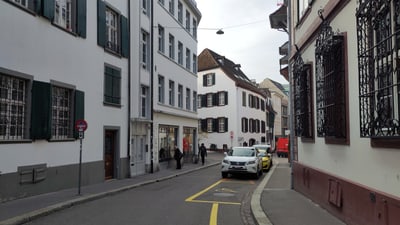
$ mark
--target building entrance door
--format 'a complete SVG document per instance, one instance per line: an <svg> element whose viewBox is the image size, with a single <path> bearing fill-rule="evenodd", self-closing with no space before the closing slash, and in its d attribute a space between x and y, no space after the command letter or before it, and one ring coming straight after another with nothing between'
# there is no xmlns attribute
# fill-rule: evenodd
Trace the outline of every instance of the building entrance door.
<svg viewBox="0 0 400 225"><path fill-rule="evenodd" d="M137 135L133 137L131 145L130 156L131 154L130 163L131 176L135 176L137 175L144 174L145 172L145 156L146 148L148 148L148 145L146 145L146 136L144 135Z"/></svg>
<svg viewBox="0 0 400 225"><path fill-rule="evenodd" d="M116 132L118 131L112 130L105 130L105 134L104 141L105 139L104 159L105 179L111 179L115 177L115 162L116 142Z"/></svg>

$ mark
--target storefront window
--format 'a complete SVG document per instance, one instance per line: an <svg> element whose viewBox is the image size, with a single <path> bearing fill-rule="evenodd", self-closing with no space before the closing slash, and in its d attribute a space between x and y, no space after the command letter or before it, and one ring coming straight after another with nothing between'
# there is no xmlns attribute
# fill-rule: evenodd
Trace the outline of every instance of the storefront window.
<svg viewBox="0 0 400 225"><path fill-rule="evenodd" d="M178 127L168 126L162 126L162 124L159 128L159 135L158 133L159 139L159 161L165 161L171 159L172 159L174 152L174 146L177 145Z"/></svg>

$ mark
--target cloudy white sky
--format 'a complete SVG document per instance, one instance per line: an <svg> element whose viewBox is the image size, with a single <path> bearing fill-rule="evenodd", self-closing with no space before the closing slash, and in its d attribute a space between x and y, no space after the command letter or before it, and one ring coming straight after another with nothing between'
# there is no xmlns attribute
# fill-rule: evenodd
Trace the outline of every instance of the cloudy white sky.
<svg viewBox="0 0 400 225"><path fill-rule="evenodd" d="M279 58L283 57L279 55L279 47L289 39L286 33L270 28L269 15L280 7L276 5L281 0L196 0L198 8L202 14L198 32L198 55L203 49L208 48L240 65L241 63L241 69L249 78L261 83L266 77L284 84L289 83L280 74ZM210 30L207 28L223 28L224 35L217 35L215 30Z"/></svg>

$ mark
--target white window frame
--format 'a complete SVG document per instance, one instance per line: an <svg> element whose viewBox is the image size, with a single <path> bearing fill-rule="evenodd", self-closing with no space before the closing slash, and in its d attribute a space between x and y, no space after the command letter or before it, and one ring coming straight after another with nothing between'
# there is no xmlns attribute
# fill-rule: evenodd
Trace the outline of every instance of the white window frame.
<svg viewBox="0 0 400 225"><path fill-rule="evenodd" d="M165 31L164 27L163 27L159 25L158 26L158 31L159 35L158 40L158 45L159 43L158 49L160 52L165 53Z"/></svg>
<svg viewBox="0 0 400 225"><path fill-rule="evenodd" d="M106 31L107 43L107 47L113 50L113 51L117 51L119 48L119 35L118 37L119 31L119 25L118 27L119 21L119 14L110 8L106 6Z"/></svg>
<svg viewBox="0 0 400 225"><path fill-rule="evenodd" d="M197 92L195 91L193 91L193 95L192 99L193 103L192 102L193 107L193 111L196 112L197 112Z"/></svg>
<svg viewBox="0 0 400 225"><path fill-rule="evenodd" d="M190 18L191 20L190 16L190 13L187 9L186 12L186 29L189 33L190 31Z"/></svg>
<svg viewBox="0 0 400 225"><path fill-rule="evenodd" d="M179 41L178 44L178 63L181 65L183 65L183 46L182 42Z"/></svg>
<svg viewBox="0 0 400 225"><path fill-rule="evenodd" d="M145 118L147 118L148 112L147 100L148 98L148 87L142 85L141 88L141 96L140 113L140 117Z"/></svg>
<svg viewBox="0 0 400 225"><path fill-rule="evenodd" d="M213 74L209 74L205 75L207 76L206 81L207 79L207 86L209 86L213 85Z"/></svg>
<svg viewBox="0 0 400 225"><path fill-rule="evenodd" d="M174 106L175 104L175 82L171 80L169 82L169 105Z"/></svg>
<svg viewBox="0 0 400 225"><path fill-rule="evenodd" d="M207 121L207 132L209 132L209 133L213 132L213 119L212 118L208 118Z"/></svg>
<svg viewBox="0 0 400 225"><path fill-rule="evenodd" d="M169 14L170 12L173 16L174 15L175 9L175 0L169 0Z"/></svg>
<svg viewBox="0 0 400 225"><path fill-rule="evenodd" d="M54 18L53 22L59 26L69 31L72 31L72 23L73 25L72 18L73 11L72 6L72 0L55 0L54 5Z"/></svg>
<svg viewBox="0 0 400 225"><path fill-rule="evenodd" d="M174 59L175 59L175 37L171 34L169 34L169 58Z"/></svg>
<svg viewBox="0 0 400 225"><path fill-rule="evenodd" d="M212 107L213 105L213 94L212 93L208 93L207 96L207 107Z"/></svg>
<svg viewBox="0 0 400 225"><path fill-rule="evenodd" d="M30 0L12 0L13 3L14 1L14 3L19 5L25 8L28 8L29 4L28 6L29 1L32 1Z"/></svg>
<svg viewBox="0 0 400 225"><path fill-rule="evenodd" d="M158 102L160 103L164 103L165 101L165 97L164 93L165 87L165 78L163 76L159 75L158 78Z"/></svg>
<svg viewBox="0 0 400 225"><path fill-rule="evenodd" d="M190 70L191 62L191 52L189 48L186 48L186 69Z"/></svg>
<svg viewBox="0 0 400 225"><path fill-rule="evenodd" d="M221 132L225 132L225 118L218 118L218 131Z"/></svg>
<svg viewBox="0 0 400 225"><path fill-rule="evenodd" d="M220 92L218 93L219 103L218 101L219 106L221 106L225 105L225 92Z"/></svg>
<svg viewBox="0 0 400 225"><path fill-rule="evenodd" d="M142 68L147 69L148 69L149 53L149 34L143 30L141 32L141 60Z"/></svg>
<svg viewBox="0 0 400 225"><path fill-rule="evenodd" d="M183 108L183 87L180 83L178 86L178 106L179 108Z"/></svg>
<svg viewBox="0 0 400 225"><path fill-rule="evenodd" d="M64 140L73 137L72 130L72 107L73 101L72 94L72 90L68 88L57 86L52 86L51 95L52 100L51 105L52 103L52 115L51 136L53 140Z"/></svg>
<svg viewBox="0 0 400 225"><path fill-rule="evenodd" d="M189 110L191 109L191 90L188 88L186 88L186 109Z"/></svg>

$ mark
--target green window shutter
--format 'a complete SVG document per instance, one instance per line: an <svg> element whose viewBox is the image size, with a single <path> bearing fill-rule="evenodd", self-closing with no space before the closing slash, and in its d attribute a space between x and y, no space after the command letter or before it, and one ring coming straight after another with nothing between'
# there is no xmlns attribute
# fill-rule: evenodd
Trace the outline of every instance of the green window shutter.
<svg viewBox="0 0 400 225"><path fill-rule="evenodd" d="M104 101L110 103L112 103L112 83L113 79L112 74L112 69L108 67L106 67L105 70L105 81L104 88L105 86L104 95Z"/></svg>
<svg viewBox="0 0 400 225"><path fill-rule="evenodd" d="M225 122L224 120L224 131L227 132L228 130L228 118L224 118Z"/></svg>
<svg viewBox="0 0 400 225"><path fill-rule="evenodd" d="M38 0L37 1L33 1L35 2L34 5L33 9L35 12L35 13L40 15L41 13L41 5L42 1Z"/></svg>
<svg viewBox="0 0 400 225"><path fill-rule="evenodd" d="M77 33L80 37L85 38L86 38L86 21L87 9L87 5L86 0L77 0Z"/></svg>
<svg viewBox="0 0 400 225"><path fill-rule="evenodd" d="M33 81L32 88L32 97L31 120L31 139L35 140L36 139L51 139L51 85L48 83L36 81Z"/></svg>
<svg viewBox="0 0 400 225"><path fill-rule="evenodd" d="M85 119L84 114L84 93L83 91L75 90L74 107L74 125L77 120L81 120ZM74 127L74 138L78 138L79 136L78 132L77 132Z"/></svg>
<svg viewBox="0 0 400 225"><path fill-rule="evenodd" d="M223 93L225 94L225 105L228 105L228 92Z"/></svg>
<svg viewBox="0 0 400 225"><path fill-rule="evenodd" d="M212 119L213 123L212 121L212 131L214 132L218 132L218 118L216 119Z"/></svg>
<svg viewBox="0 0 400 225"><path fill-rule="evenodd" d="M52 23L54 19L55 2L54 0L42 0L43 2L43 16L50 20Z"/></svg>
<svg viewBox="0 0 400 225"><path fill-rule="evenodd" d="M207 86L207 75L203 75L203 86Z"/></svg>
<svg viewBox="0 0 400 225"><path fill-rule="evenodd" d="M213 73L212 76L212 85L215 85L215 73Z"/></svg>
<svg viewBox="0 0 400 225"><path fill-rule="evenodd" d="M129 41L129 31L128 20L126 17L122 16L121 17L121 55L124 57L128 57L129 55L129 46L130 48Z"/></svg>
<svg viewBox="0 0 400 225"><path fill-rule="evenodd" d="M98 45L105 47L106 45L106 7L105 3L101 0L98 0L97 11L97 34Z"/></svg>

